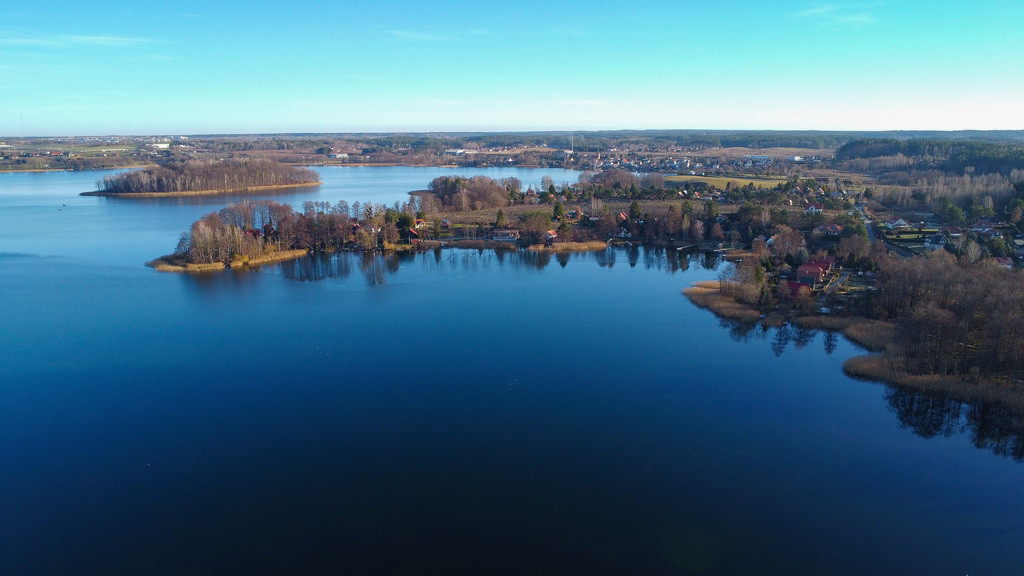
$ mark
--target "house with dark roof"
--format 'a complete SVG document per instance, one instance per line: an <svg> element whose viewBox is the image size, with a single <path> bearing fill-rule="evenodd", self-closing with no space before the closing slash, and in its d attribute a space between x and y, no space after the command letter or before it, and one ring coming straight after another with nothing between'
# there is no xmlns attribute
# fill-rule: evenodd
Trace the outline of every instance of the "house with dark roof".
<svg viewBox="0 0 1024 576"><path fill-rule="evenodd" d="M934 234L926 237L924 241L924 245L925 249L930 250L935 250L944 249L946 242L946 237L941 234Z"/></svg>
<svg viewBox="0 0 1024 576"><path fill-rule="evenodd" d="M491 231L491 241L513 242L519 240L520 236L520 230L513 228L497 228Z"/></svg>

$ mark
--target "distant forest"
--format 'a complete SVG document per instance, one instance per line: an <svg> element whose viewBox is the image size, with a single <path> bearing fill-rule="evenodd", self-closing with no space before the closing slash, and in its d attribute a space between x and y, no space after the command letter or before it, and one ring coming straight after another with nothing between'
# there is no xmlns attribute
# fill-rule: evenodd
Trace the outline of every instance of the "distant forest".
<svg viewBox="0 0 1024 576"><path fill-rule="evenodd" d="M986 142L963 140L937 139L918 139L904 140L892 138L856 139L837 148L836 157L837 161L894 157L920 158L931 163L932 167L948 172L957 173L972 172L976 174L997 174L1010 175L1012 171L1024 169L1024 144L1011 142Z"/></svg>
<svg viewBox="0 0 1024 576"><path fill-rule="evenodd" d="M366 134L304 134L253 136L193 137L205 146L220 151L316 149L346 142L365 152L405 149L424 152L480 146L485 148L548 147L562 149L573 149L578 152L601 152L632 144L658 150L668 146L698 149L731 147L760 148L804 148L817 149L836 148L848 143L869 140L887 140L905 142L928 140L992 143L1024 141L1024 131L959 131L955 132L911 131L848 132L844 131L745 131L701 130L609 130L605 131L468 132Z"/></svg>
<svg viewBox="0 0 1024 576"><path fill-rule="evenodd" d="M257 187L297 185L320 182L318 174L313 170L297 167L266 159L216 161L198 160L170 161L158 166L104 177L96 184L100 192L111 194L146 193L167 193L210 190L238 190Z"/></svg>

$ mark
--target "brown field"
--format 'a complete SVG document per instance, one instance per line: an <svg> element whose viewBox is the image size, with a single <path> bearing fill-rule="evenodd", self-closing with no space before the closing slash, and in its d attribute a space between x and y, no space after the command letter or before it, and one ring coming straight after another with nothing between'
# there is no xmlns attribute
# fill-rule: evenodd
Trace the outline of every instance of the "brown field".
<svg viewBox="0 0 1024 576"><path fill-rule="evenodd" d="M708 176L686 175L665 176L666 182L702 182L720 189L725 189L730 182L735 186L744 186L751 184L757 187L768 188L772 188L779 184L787 181L788 179L784 177L734 176Z"/></svg>

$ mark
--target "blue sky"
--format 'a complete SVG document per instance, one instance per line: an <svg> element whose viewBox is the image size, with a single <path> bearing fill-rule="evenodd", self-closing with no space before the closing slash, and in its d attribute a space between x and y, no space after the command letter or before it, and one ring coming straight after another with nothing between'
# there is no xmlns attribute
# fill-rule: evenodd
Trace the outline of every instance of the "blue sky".
<svg viewBox="0 0 1024 576"><path fill-rule="evenodd" d="M368 2L164 1L49 2L5 0L0 27L0 136L43 135L472 130L566 130L676 128L739 129L1024 129L1024 11L1017 0L812 2L798 0L638 2L490 1L421 2L397 0L383 5Z"/></svg>

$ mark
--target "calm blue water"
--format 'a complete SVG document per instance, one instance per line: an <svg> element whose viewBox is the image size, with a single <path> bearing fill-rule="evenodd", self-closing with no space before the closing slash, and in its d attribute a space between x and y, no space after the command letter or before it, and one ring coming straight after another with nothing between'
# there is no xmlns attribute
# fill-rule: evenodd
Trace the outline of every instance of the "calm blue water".
<svg viewBox="0 0 1024 576"><path fill-rule="evenodd" d="M221 204L136 203L75 196L98 178L95 173L0 174L0 574L420 573L424 574L1017 574L1024 565L1024 464L1007 455L1019 441L1005 413L843 377L840 364L858 350L842 339L814 332L732 328L691 305L680 292L694 280L715 278L715 261L639 249L557 257L457 250L397 257L348 255L300 260L251 272L193 276L155 273L141 263L172 249L181 229ZM295 198L360 201L320 190ZM391 169L371 169L385 183Z"/></svg>
<svg viewBox="0 0 1024 576"><path fill-rule="evenodd" d="M0 252L25 253L82 257L133 265L173 251L179 235L204 214L218 210L226 204L244 199L269 199L290 204L299 211L304 201L355 202L391 205L410 200L409 191L424 190L434 177L449 175L471 176L480 174L496 179L517 176L527 186L539 187L543 176L549 176L558 184L577 181L579 172L559 169L396 167L316 167L323 183L317 187L301 187L272 194L260 194L144 199L81 197L79 193L96 189L96 182L114 171L22 173L0 173L0 223Z"/></svg>

